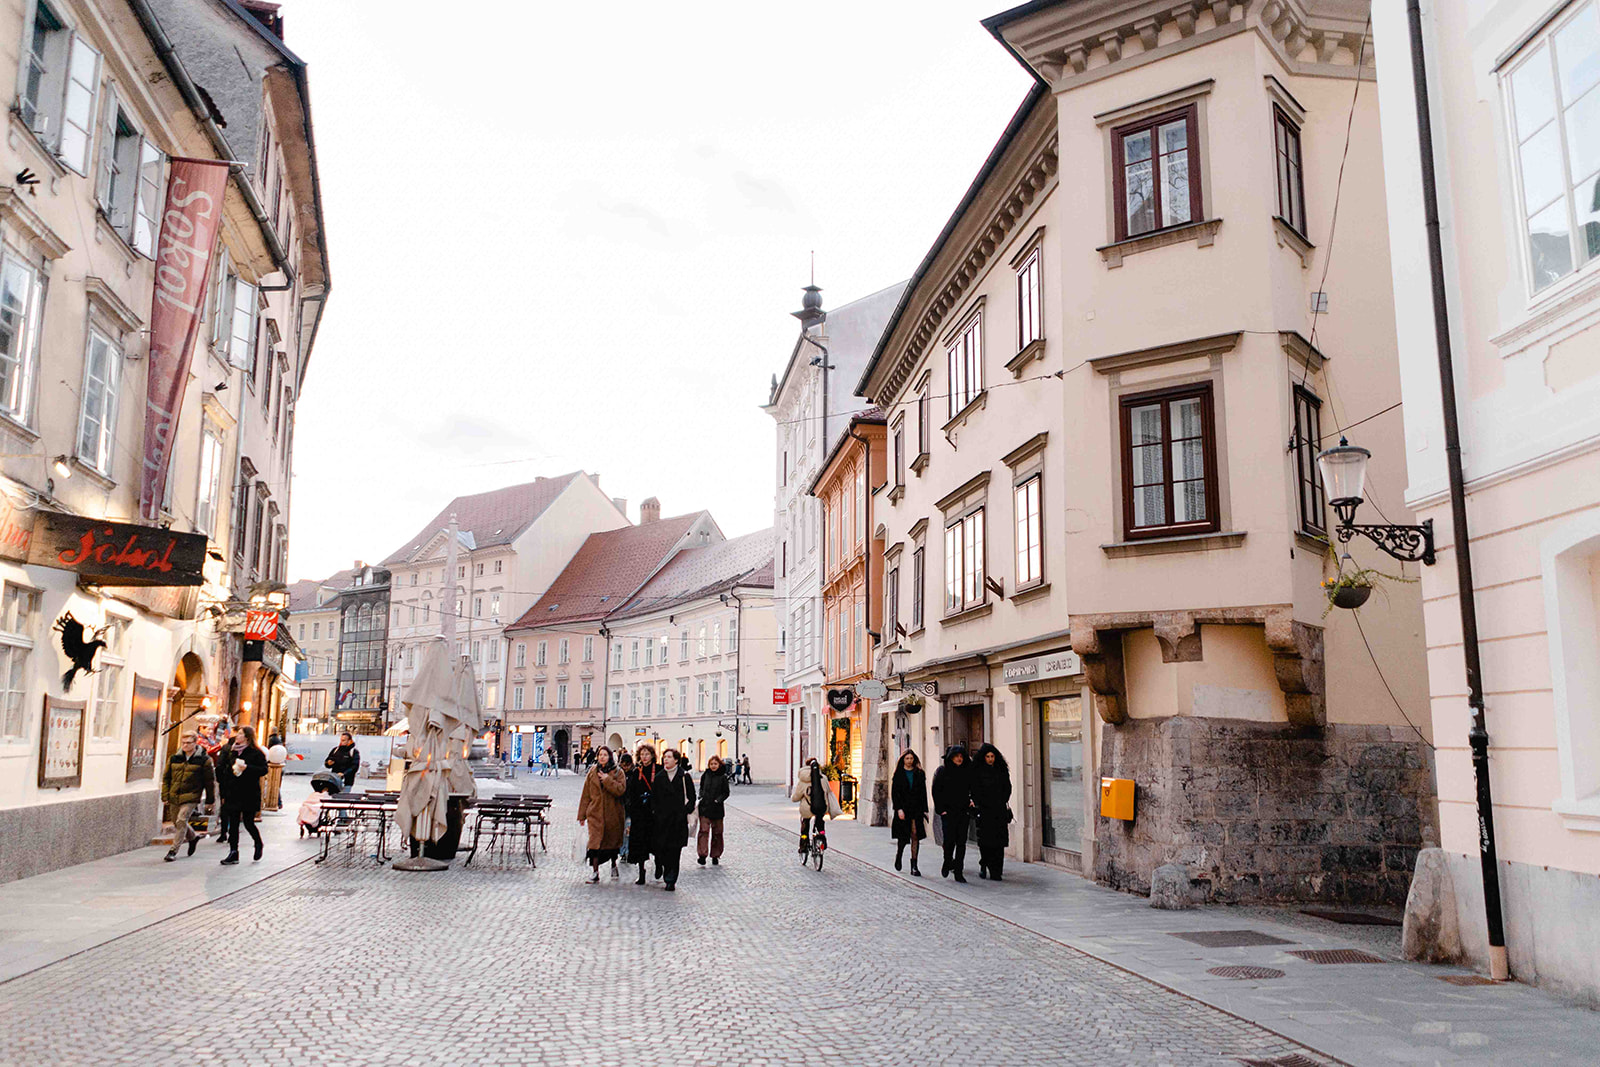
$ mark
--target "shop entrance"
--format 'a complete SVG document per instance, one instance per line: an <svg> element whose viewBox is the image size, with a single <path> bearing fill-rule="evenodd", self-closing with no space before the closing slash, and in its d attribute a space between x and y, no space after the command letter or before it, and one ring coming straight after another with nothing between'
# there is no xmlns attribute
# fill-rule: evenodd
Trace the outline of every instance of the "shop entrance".
<svg viewBox="0 0 1600 1067"><path fill-rule="evenodd" d="M1039 700L1039 743L1041 780L1041 841L1046 860L1075 868L1080 867L1083 836L1085 826L1083 717L1081 694Z"/></svg>
<svg viewBox="0 0 1600 1067"><path fill-rule="evenodd" d="M556 756L557 766L566 766L569 746L569 732L564 729L557 729L553 736L553 744Z"/></svg>
<svg viewBox="0 0 1600 1067"><path fill-rule="evenodd" d="M984 727L984 709L982 704L952 706L947 713L946 733L946 747L958 744L965 746L970 761L975 756L976 750L985 742Z"/></svg>

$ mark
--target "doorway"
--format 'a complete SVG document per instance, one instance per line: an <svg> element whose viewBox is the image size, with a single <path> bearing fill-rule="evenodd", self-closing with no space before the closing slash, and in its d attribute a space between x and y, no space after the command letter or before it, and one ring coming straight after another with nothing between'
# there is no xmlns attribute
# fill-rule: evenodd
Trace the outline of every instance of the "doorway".
<svg viewBox="0 0 1600 1067"><path fill-rule="evenodd" d="M553 742L558 766L566 766L569 746L569 732L564 729L558 729L553 736Z"/></svg>
<svg viewBox="0 0 1600 1067"><path fill-rule="evenodd" d="M1041 843L1045 860L1075 869L1080 868L1085 828L1084 761L1084 730L1081 694L1043 699L1038 702L1039 742L1041 781Z"/></svg>
<svg viewBox="0 0 1600 1067"><path fill-rule="evenodd" d="M969 760L973 758L977 749L985 742L984 725L984 708L982 704L970 704L950 706L946 716L945 747L961 744L965 747Z"/></svg>

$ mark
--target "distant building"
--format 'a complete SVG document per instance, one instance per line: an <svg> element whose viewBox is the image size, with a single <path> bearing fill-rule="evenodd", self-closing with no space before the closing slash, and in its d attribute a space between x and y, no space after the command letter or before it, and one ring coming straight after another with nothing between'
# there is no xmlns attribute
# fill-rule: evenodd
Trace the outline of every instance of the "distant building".
<svg viewBox="0 0 1600 1067"><path fill-rule="evenodd" d="M297 680L299 692L297 704L289 710L289 732L294 733L326 733L335 729L333 716L338 678L340 631L340 610L338 594L349 585L358 568L341 571L323 581L303 580L289 586L289 626L301 651L301 666Z"/></svg>
<svg viewBox="0 0 1600 1067"><path fill-rule="evenodd" d="M335 602L339 615L338 671L332 719L337 730L361 734L380 734L386 722L385 713L391 710L386 692L388 658L386 654L391 592L391 573L383 568L363 565L354 570L347 586L338 593Z"/></svg>

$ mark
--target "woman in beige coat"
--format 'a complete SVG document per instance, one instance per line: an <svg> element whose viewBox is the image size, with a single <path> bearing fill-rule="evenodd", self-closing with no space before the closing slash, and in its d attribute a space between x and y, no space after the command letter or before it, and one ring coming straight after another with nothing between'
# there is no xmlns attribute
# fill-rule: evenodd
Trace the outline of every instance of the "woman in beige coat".
<svg viewBox="0 0 1600 1067"><path fill-rule="evenodd" d="M816 759L812 758L800 766L790 800L798 804L801 821L799 852L803 854L807 851L812 827L825 839L824 822L827 817L838 817L842 812L839 800L834 794Z"/></svg>
<svg viewBox="0 0 1600 1067"><path fill-rule="evenodd" d="M609 748L602 745L598 750L596 762L585 779L577 812L577 822L588 827L588 847L586 856L593 873L587 884L598 883L600 864L610 860L612 879L618 878L617 861L624 834L624 795L626 791L626 779L621 769L616 766Z"/></svg>

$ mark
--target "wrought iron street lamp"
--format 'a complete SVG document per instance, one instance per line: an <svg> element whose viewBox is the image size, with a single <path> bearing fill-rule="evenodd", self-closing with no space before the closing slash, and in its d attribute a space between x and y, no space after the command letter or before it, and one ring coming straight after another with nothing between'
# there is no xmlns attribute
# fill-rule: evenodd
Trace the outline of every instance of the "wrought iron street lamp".
<svg viewBox="0 0 1600 1067"><path fill-rule="evenodd" d="M1340 542L1346 544L1358 534L1371 541L1387 554L1398 560L1434 565L1435 557L1432 520L1426 520L1420 525L1378 524L1358 524L1354 522L1356 511L1363 502L1367 468L1371 455L1369 450L1352 445L1342 436L1339 445L1321 452L1317 458L1328 501L1339 519L1333 531Z"/></svg>

